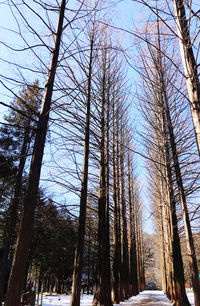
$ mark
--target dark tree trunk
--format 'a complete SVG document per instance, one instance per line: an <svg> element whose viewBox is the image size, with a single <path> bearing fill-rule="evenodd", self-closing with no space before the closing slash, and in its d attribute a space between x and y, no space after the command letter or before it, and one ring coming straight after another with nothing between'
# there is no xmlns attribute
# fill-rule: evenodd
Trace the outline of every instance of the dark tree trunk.
<svg viewBox="0 0 200 306"><path fill-rule="evenodd" d="M144 250L143 235L141 219L141 217L139 217L139 227L138 231L139 239L139 258L140 274L140 289L142 292L145 288L145 278L144 261Z"/></svg>
<svg viewBox="0 0 200 306"><path fill-rule="evenodd" d="M34 147L29 176L28 187L27 193L24 200L24 209L21 222L19 235L18 236L16 249L8 287L8 291L5 306L19 306L20 304L21 295L23 288L25 274L26 264L28 258L28 254L31 243L32 233L33 228L34 214L36 206L39 182L44 149L46 137L51 102L53 90L54 81L58 60L62 31L64 16L66 0L63 0L61 4L60 13L56 37L55 46L53 53L45 90L44 92L42 108L40 114Z"/></svg>
<svg viewBox="0 0 200 306"><path fill-rule="evenodd" d="M116 166L117 168L116 161L116 145L115 147L116 137L115 130L117 125L115 115L115 105L113 100L112 102L112 119L113 117L112 124L113 124L112 131L112 158L113 180L113 196L114 218L114 248L113 269L113 295L114 293L113 299L113 303L119 304L120 300L120 277L121 257L121 245L119 233L119 219L118 212L119 214L118 207L117 189Z"/></svg>
<svg viewBox="0 0 200 306"><path fill-rule="evenodd" d="M120 148L119 129L119 114L120 108L118 105L116 112L116 133L117 137L116 142L116 181L117 201L117 214L118 222L117 220L118 226L118 238L117 242L118 254L118 265L119 285L119 297L120 301L124 300L123 292L122 279L122 237L121 232L122 234L121 217L121 207L120 202L121 204L120 185Z"/></svg>
<svg viewBox="0 0 200 306"><path fill-rule="evenodd" d="M167 258L167 253L166 246L165 233L167 228L166 228L167 226L165 222L164 205L165 205L164 198L164 190L163 177L161 177L160 188L160 192L162 196L162 198L160 198L160 202L159 213L160 219L159 217L160 223L161 240L162 248L161 246L162 252L162 288L165 293L167 293L167 259L169 260L169 258ZM161 172L162 174L162 169Z"/></svg>
<svg viewBox="0 0 200 306"><path fill-rule="evenodd" d="M109 230L108 232L109 226L106 222L109 222L108 217L108 212L106 192L106 170L105 147L105 108L106 72L106 49L104 49L103 77L102 78L102 94L101 107L100 130L100 150L99 173L99 181L100 185L99 189L98 210L98 220L99 218L98 227L98 246L97 285L96 291L94 296L93 305L97 305L112 306L111 295L110 270L110 261Z"/></svg>
<svg viewBox="0 0 200 306"><path fill-rule="evenodd" d="M3 239L4 251L3 255L3 259L1 263L0 278L0 304L1 306L3 300L3 296L7 288L5 288L5 283L6 273L8 273L8 265L9 267L8 259L10 252L11 246L13 245L16 234L16 227L19 209L19 204L21 199L22 183L23 172L27 156L27 150L30 140L30 128L26 128L25 130L23 142L22 147L20 154L20 160L17 174L16 179L15 189L14 193L14 197L11 201L7 214L6 219L6 223L4 231Z"/></svg>
<svg viewBox="0 0 200 306"><path fill-rule="evenodd" d="M120 144L120 171L121 191L121 197L122 217L122 255L123 253L122 260L123 268L122 278L123 294L125 299L129 298L130 291L130 287L129 289L130 284L129 269L129 260L128 243L128 239L127 218L126 202L125 197L125 181L124 166L125 146L124 136L125 138L125 133L122 120L121 119L121 123L120 134L121 134L120 139L121 143Z"/></svg>
<svg viewBox="0 0 200 306"><path fill-rule="evenodd" d="M91 233L90 235L91 231L91 223L89 218L89 225L88 223L89 228L88 231L89 229L88 238L88 256L87 260L88 258L87 263L88 267L87 268L87 294L91 293L90 292L90 287L91 279L90 281L91 276L89 275L91 275L90 271L91 265Z"/></svg>
<svg viewBox="0 0 200 306"><path fill-rule="evenodd" d="M177 152L176 145L170 113L166 94L164 94L164 104L169 133L170 137L170 143L172 151L173 158L176 178L180 199L182 209L182 213L183 219L186 238L186 241L189 259L190 268L192 276L192 281L194 293L195 303L196 306L200 305L200 293L199 274L196 257L193 237L190 223L187 205L185 192L183 184L182 178ZM162 78L162 82L163 84L163 80Z"/></svg>
<svg viewBox="0 0 200 306"><path fill-rule="evenodd" d="M174 136L173 126L171 120L171 116L169 107L168 103L167 90L165 83L163 68L161 51L160 42L160 36L158 35L159 50L157 50L158 58L158 64L157 68L159 85L160 91L160 102L162 103L163 113L164 118L163 118L169 137L169 145L171 149L172 153L173 162L174 162L173 166L175 170L176 181L177 183L180 199L182 210L182 214L183 218L186 237L186 240L189 258L189 262L192 273L192 280L194 292L195 300L195 305L200 305L200 291L199 276L197 262L196 258L193 237L189 217L186 200L185 192L183 184L181 172L177 153L175 137ZM158 29L159 31L159 26Z"/></svg>
<svg viewBox="0 0 200 306"><path fill-rule="evenodd" d="M141 253L140 240L139 227L140 229L139 222L139 217L138 200L136 197L135 202L135 232L136 238L137 260L137 266L138 284L138 288L139 292L142 291L141 281Z"/></svg>
<svg viewBox="0 0 200 306"><path fill-rule="evenodd" d="M106 99L105 103L106 107L106 127L105 125L106 130L105 137L105 167L105 185L106 199L105 216L106 220L104 221L106 222L105 227L106 225L105 232L106 245L107 251L106 249L107 254L106 259L106 273L107 283L109 287L108 288L110 291L110 295L108 292L107 294L110 300L109 303L111 303L110 305L112 305L111 299L111 277L110 256L110 212L109 193L109 189L110 185L109 176L110 175L109 168L110 159L109 157L110 151L109 153L110 144L109 146L110 140L110 64L109 62L109 67L107 68L108 72L107 81L106 95ZM106 58L106 53L105 56Z"/></svg>
<svg viewBox="0 0 200 306"><path fill-rule="evenodd" d="M90 130L90 115L91 93L92 72L93 56L94 39L95 23L95 19L93 23L92 35L90 45L90 54L88 72L88 78L87 87L88 85L87 95L86 116L85 120L84 151L83 162L82 181L81 189L80 206L79 221L78 232L78 244L75 255L73 276L72 293L70 305L73 306L79 306L80 304L81 281L83 260L83 256L85 235L86 212L87 202L88 177L89 155Z"/></svg>
<svg viewBox="0 0 200 306"><path fill-rule="evenodd" d="M134 206L134 202L133 187L132 185L133 183L131 179L131 166L130 149L128 149L128 188L129 208L129 216L130 222L129 220L130 226L129 232L130 238L130 274L131 294L133 295L137 295L138 293L138 284L137 265L137 259L136 246L135 229L135 225Z"/></svg>
<svg viewBox="0 0 200 306"><path fill-rule="evenodd" d="M166 167L168 186L169 190L170 208L170 228L171 234L172 252L173 272L174 272L173 276L174 282L174 292L173 297L174 295L176 305L179 306L185 305L186 306L190 306L186 293L185 288L185 284L183 264L181 252L180 241L178 230L178 225L176 211L176 205L173 187L172 175L170 162L169 155L169 145L167 135L165 117L163 113L163 122L165 137L165 145L166 163Z"/></svg>

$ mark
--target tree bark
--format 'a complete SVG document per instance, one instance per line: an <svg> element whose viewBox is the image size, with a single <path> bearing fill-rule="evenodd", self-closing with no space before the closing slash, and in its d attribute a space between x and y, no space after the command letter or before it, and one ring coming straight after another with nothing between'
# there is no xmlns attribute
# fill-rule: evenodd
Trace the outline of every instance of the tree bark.
<svg viewBox="0 0 200 306"><path fill-rule="evenodd" d="M188 94L191 110L196 138L199 155L200 155L200 85L198 73L197 68L197 64L194 55L189 31L188 22L187 24L185 9L183 0L173 0L174 4L175 18L177 29L182 60L184 68L185 75Z"/></svg>
<svg viewBox="0 0 200 306"><path fill-rule="evenodd" d="M122 278L123 294L125 299L129 298L130 291L130 287L129 289L130 284L129 265L129 260L128 243L128 239L127 218L126 204L125 195L125 180L124 167L125 143L124 136L125 138L125 132L123 126L123 120L121 120L120 135L120 142L121 140L120 147L120 172L121 192L121 199L122 219Z"/></svg>
<svg viewBox="0 0 200 306"><path fill-rule="evenodd" d="M170 147L172 150L172 159L174 159L174 153L172 145L172 128L170 115L168 105L167 93L167 89L165 85L162 62L161 52L160 31L159 22L157 22L158 39L157 40L158 44L157 53L157 60L154 59L155 65L156 75L156 79L157 83L156 87L158 98L158 102L160 109L163 134L164 147L166 166L166 174L168 186L170 206L169 215L170 227L171 234L172 256L173 260L174 284L172 283L174 286L174 292L172 295L177 305L190 305L185 290L185 285L183 264L180 244L180 240L178 230L178 224L176 210L176 205L174 192L173 187L172 166L170 160Z"/></svg>
<svg viewBox="0 0 200 306"><path fill-rule="evenodd" d="M111 298L111 277L110 256L110 213L109 192L110 182L109 178L110 174L109 167L110 160L109 156L110 152L109 153L110 145L110 94L110 85L111 87L110 80L110 57L109 59L109 63L107 69L107 78L106 99L106 114L107 112L106 121L106 130L105 137L106 135L105 150L105 155L106 153L105 160L105 174L106 194L106 205L105 209L106 227L105 229L106 233L105 237L106 241L107 250L106 267L106 274L107 282L109 287L108 288L110 291L110 296L108 292L108 296L112 305ZM107 41L106 44L107 46ZM105 56L106 58L106 53Z"/></svg>
<svg viewBox="0 0 200 306"><path fill-rule="evenodd" d="M24 200L24 207L16 248L11 274L8 287L8 291L5 304L7 306L19 306L24 283L25 272L29 249L31 244L31 237L33 228L34 214L36 206L40 175L42 162L48 124L51 101L56 70L57 66L62 32L66 0L62 0L60 10L59 19L56 36L55 47L53 52L46 85L43 98L42 108L40 114L34 147L29 176L27 193Z"/></svg>
<svg viewBox="0 0 200 306"><path fill-rule="evenodd" d="M108 215L106 197L106 170L105 147L105 107L106 99L105 101L106 87L106 62L107 64L106 55L106 46L104 46L103 64L102 87L101 111L100 126L100 149L99 172L99 185L98 208L98 216L99 220L98 225L98 263L97 282L97 286L96 291L94 296L93 305L97 305L112 306L111 295L110 270L110 257L109 234Z"/></svg>
<svg viewBox="0 0 200 306"><path fill-rule="evenodd" d="M165 233L164 231L166 230L165 227L166 226L164 220L165 220L164 215L164 204L163 197L160 200L160 220L161 226L160 224L161 230L161 234L162 252L162 287L164 292L167 293L167 258L167 252L165 244L166 243L165 238ZM163 178L161 177L160 187L161 191L160 191L162 195L164 194L163 182Z"/></svg>
<svg viewBox="0 0 200 306"><path fill-rule="evenodd" d="M159 48L158 53L158 71L160 86L162 92L161 94L161 98L160 102L162 102L166 119L165 120L169 135L170 147L171 147L174 164L173 166L175 170L176 180L179 192L180 199L183 219L186 238L186 242L188 251L189 258L189 262L192 273L192 281L194 293L195 303L196 306L200 305L200 292L199 275L196 257L193 238L189 217L187 205L185 192L183 184L181 172L179 162L173 128L170 111L168 103L168 99L166 91L167 90L165 85L161 54Z"/></svg>
<svg viewBox="0 0 200 306"><path fill-rule="evenodd" d="M138 293L138 285L137 266L137 261L136 246L135 229L135 225L134 206L134 202L133 187L133 183L131 180L131 165L130 150L128 147L128 188L129 208L129 216L130 222L129 220L130 226L129 232L130 238L130 273L131 293L133 295L137 295Z"/></svg>
<svg viewBox="0 0 200 306"><path fill-rule="evenodd" d="M176 145L171 118L167 101L167 98L165 94L165 108L167 120L168 127L170 136L170 140L173 157L176 179L179 192L180 199L183 219L186 238L186 243L188 251L189 261L192 277L192 281L194 293L195 305L196 306L200 305L200 293L199 274L196 257L193 237L190 223L187 205L185 192L183 184L182 178L177 152Z"/></svg>
<svg viewBox="0 0 200 306"><path fill-rule="evenodd" d="M95 22L94 18L92 32L90 44L90 52L88 72L88 77L87 86L88 88L87 93L86 116L85 118L84 147L83 165L82 176L81 192L80 201L79 226L78 227L78 244L75 255L73 276L72 293L70 305L73 306L79 306L80 304L81 281L83 261L83 257L85 234L86 213L87 201L88 177L89 155L90 131L90 116L91 94L92 73L93 57L94 40Z"/></svg>
<svg viewBox="0 0 200 306"><path fill-rule="evenodd" d="M4 292L5 292L5 283L6 271L8 267L8 259L11 247L13 245L14 241L15 233L16 229L17 219L22 188L22 177L25 164L27 156L27 149L29 142L29 140L30 128L25 128L25 130L23 142L20 154L20 160L17 174L14 194L14 198L12 199L8 210L6 219L7 219L4 232L4 244L3 242L4 248L3 259L2 259L0 275L0 305L2 304Z"/></svg>
<svg viewBox="0 0 200 306"><path fill-rule="evenodd" d="M174 303L178 306L186 305L184 306L190 306L186 293L185 288L185 283L183 265L182 257L181 253L180 240L178 230L178 226L176 210L176 205L173 187L172 175L170 162L169 155L169 147L166 128L166 123L164 113L163 114L163 122L165 137L165 144L166 164L166 168L168 187L169 192L170 208L170 216L169 214L170 227L172 250L172 257L173 267L174 275L173 273L174 285L174 292L173 296L175 299Z"/></svg>
<svg viewBox="0 0 200 306"><path fill-rule="evenodd" d="M115 128L116 130L116 126L115 105L113 100L112 102L112 154L112 158L113 180L113 196L114 218L114 248L113 269L113 303L119 304L120 300L120 273L121 259L120 255L121 251L121 244L119 234L119 221L118 210L117 189L117 184L116 171L117 173L116 166L117 168L116 161L116 144L115 146L116 139Z"/></svg>
<svg viewBox="0 0 200 306"><path fill-rule="evenodd" d="M117 217L118 231L117 235L118 235L117 243L116 247L118 248L117 252L118 264L118 272L119 282L118 293L119 299L121 302L124 298L123 294L122 279L122 239L121 235L122 231L121 218L121 209L120 202L121 204L120 184L120 148L119 129L119 114L120 108L121 107L117 106L116 113L116 191Z"/></svg>

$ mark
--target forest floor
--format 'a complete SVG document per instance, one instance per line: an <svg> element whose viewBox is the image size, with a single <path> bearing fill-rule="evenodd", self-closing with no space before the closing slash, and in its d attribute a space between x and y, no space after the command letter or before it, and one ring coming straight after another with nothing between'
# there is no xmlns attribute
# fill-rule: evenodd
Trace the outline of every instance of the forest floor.
<svg viewBox="0 0 200 306"><path fill-rule="evenodd" d="M122 302L119 304L115 304L112 306L132 306L136 305L140 306L168 306L172 305L169 301L165 294L161 291L151 291L145 290L138 295L129 299L129 300ZM69 306L70 304L70 296L63 295L59 295L53 294L55 295L47 295L43 297L42 302L42 306ZM93 296L84 294L85 295L81 295L81 301L80 305L83 306L89 306L92 304ZM188 297L192 306L194 305L194 301L193 294L192 292L188 292ZM41 305L40 301L39 300L39 305Z"/></svg>

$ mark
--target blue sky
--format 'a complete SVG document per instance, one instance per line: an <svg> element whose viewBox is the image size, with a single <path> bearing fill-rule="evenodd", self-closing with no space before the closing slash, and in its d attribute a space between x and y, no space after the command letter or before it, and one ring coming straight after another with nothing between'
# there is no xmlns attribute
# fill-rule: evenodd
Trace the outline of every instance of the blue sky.
<svg viewBox="0 0 200 306"><path fill-rule="evenodd" d="M34 81L37 77L40 81L40 85L44 84L45 76L38 71L45 69L45 64L47 67L50 59L48 51L46 48L38 46L33 49L43 60L42 66L40 63L35 57L33 53L28 50L24 52L16 52L5 47L4 42L15 49L20 49L27 46L27 45L20 35L20 31L22 31L23 35L30 45L34 45L39 43L41 41L34 35L30 35L22 18L20 23L19 19L14 17L11 10L8 6L7 1L1 4L0 17L1 22L0 27L1 46L0 51L0 69L3 82L11 89L11 93L0 84L0 100L4 102L9 103L13 98L13 92L17 93L21 87L21 79L23 81L20 74L20 67L14 66L17 64L29 68L31 67L32 71L23 69L23 77L30 82ZM115 26L123 28L130 31L135 31L137 27L143 26L148 14L143 6L133 1L118 1L108 13L108 17L112 17L112 22ZM145 215L145 219L148 219L149 201L144 195L146 192L145 188L146 182L144 166L144 160L138 157L138 170L142 187L142 198L147 209ZM28 13L29 22L34 29L38 29L40 36L47 44L52 46L52 37L46 36L46 29L41 27L40 19L38 18L33 19L31 12L24 11L24 15ZM117 31L119 36L119 39L128 51L134 49L134 37L121 31ZM48 174L51 156L49 155L50 149L49 145L47 143L46 150L46 157L44 161L44 165L42 175L42 181ZM132 68L127 66L128 72L128 78L132 88L131 90L134 95L134 85L138 77ZM137 104L137 100L133 97L132 116L137 127L140 128L138 123L142 120L135 106ZM51 185L49 185L48 191L50 195L55 195L57 191ZM51 21L56 29L57 19L55 14L51 14ZM0 104L0 117L7 111ZM41 16L46 17L42 10L40 12ZM5 76L10 77L9 81L4 79ZM141 150L143 149L140 145L136 149ZM150 225L147 221L147 226L149 229ZM70 195L68 193L68 200L70 199ZM14 3L19 3L22 1L17 1ZM31 5L33 5L33 1L31 1ZM15 82L16 78L19 82ZM22 12L20 7L20 12Z"/></svg>

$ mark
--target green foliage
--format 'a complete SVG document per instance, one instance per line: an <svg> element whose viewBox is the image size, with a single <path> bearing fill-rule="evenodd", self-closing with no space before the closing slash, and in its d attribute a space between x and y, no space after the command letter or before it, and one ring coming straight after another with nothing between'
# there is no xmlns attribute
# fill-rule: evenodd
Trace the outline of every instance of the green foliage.
<svg viewBox="0 0 200 306"><path fill-rule="evenodd" d="M41 92L38 81L35 81L33 84L25 87L19 92L19 96L14 98L13 102L11 104L11 108L8 114L4 116L4 122L0 129L0 163L1 167L0 174L0 179L2 178L9 177L16 174L16 168L19 162L21 149L25 134L28 129L29 137L29 152L26 154L30 153L30 145L34 135L34 131L36 127L36 122L38 115L39 109L41 102Z"/></svg>
<svg viewBox="0 0 200 306"><path fill-rule="evenodd" d="M16 96L11 104L11 108L12 106L10 113L3 118L8 122L8 123L13 124L15 128L30 127L34 127L34 121L38 119L37 118L39 114L39 110L41 105L41 90L39 87L39 83L40 82L36 81L31 85L27 85L22 88L17 97Z"/></svg>
<svg viewBox="0 0 200 306"><path fill-rule="evenodd" d="M63 281L72 276L73 268L73 264L76 240L76 234L74 226L74 223L69 216L64 213L59 211L50 199L47 203L41 200L40 199L37 209L35 217L34 232L31 255L32 261L35 268L40 269L42 276L51 275L58 279Z"/></svg>
<svg viewBox="0 0 200 306"><path fill-rule="evenodd" d="M0 229L1 229L5 222L5 217L9 217L7 215L8 208L12 203L12 201L16 194L16 188L17 180L21 182L18 188L18 201L21 202L23 193L22 187L25 182L24 164L26 164L27 156L32 153L32 145L35 133L36 125L39 109L41 102L41 90L38 81L34 81L33 85L25 86L22 89L10 104L11 107L9 111L4 117L4 122L0 128L0 212L1 210ZM16 211L16 216L20 212ZM18 210L20 207L18 204Z"/></svg>

